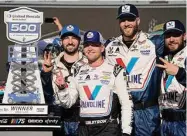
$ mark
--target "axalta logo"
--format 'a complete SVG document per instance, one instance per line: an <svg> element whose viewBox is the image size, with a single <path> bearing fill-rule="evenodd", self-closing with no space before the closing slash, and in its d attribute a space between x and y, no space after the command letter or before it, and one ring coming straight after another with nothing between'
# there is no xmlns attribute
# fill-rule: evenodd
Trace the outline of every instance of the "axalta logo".
<svg viewBox="0 0 187 136"><path fill-rule="evenodd" d="M86 94L88 99L91 100L95 100L98 94L101 89L102 86L100 85L96 85L93 91L91 92L90 88L87 86L83 86L83 88Z"/></svg>
<svg viewBox="0 0 187 136"><path fill-rule="evenodd" d="M25 122L25 118L20 118L18 119L13 119L11 120L11 124L24 124Z"/></svg>
<svg viewBox="0 0 187 136"><path fill-rule="evenodd" d="M11 106L11 111L32 111L33 110L33 106Z"/></svg>

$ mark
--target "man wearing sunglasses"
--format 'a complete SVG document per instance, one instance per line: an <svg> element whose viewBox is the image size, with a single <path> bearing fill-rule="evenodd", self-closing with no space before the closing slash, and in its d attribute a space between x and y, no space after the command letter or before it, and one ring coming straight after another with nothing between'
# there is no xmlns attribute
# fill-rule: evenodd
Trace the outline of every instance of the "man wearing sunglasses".
<svg viewBox="0 0 187 136"><path fill-rule="evenodd" d="M132 112L132 102L129 97L128 91L126 89L126 74L123 68L119 65L112 65L109 61L105 60L102 54L104 51L104 46L102 42L102 37L100 33L96 31L87 31L84 35L84 41L83 45L84 47L83 51L88 60L88 64L83 65L76 74L72 77L70 82L69 87L64 89L60 88L65 82L63 80L63 76L61 76L61 82L56 83L59 89L56 95L60 102L63 107L69 108L75 103L77 98L81 99L80 100L80 117L79 132L79 136L121 136L122 133L127 136L131 134ZM117 119L119 118L121 112L121 129Z"/></svg>
<svg viewBox="0 0 187 136"><path fill-rule="evenodd" d="M164 32L163 34L165 43L164 55L164 59L160 58L163 64L156 65L164 70L162 77L161 84L161 89L162 93L159 98L159 103L162 115L162 119L163 119L161 127L161 135L164 136L185 136L186 134L186 80L186 31L184 25L178 20L170 20L165 23L163 28Z"/></svg>
<svg viewBox="0 0 187 136"><path fill-rule="evenodd" d="M133 114L134 118L133 129L133 135L138 136L155 136L159 135L160 117L159 118L160 112L159 114L158 100L160 85L161 75L161 71L159 68L155 67L156 63L156 56L162 55L163 50L163 46L156 46L148 39L148 35L140 30L139 29L140 19L139 14L137 9L134 5L130 4L126 4L119 7L118 12L119 27L121 32L121 36L108 40L106 43L106 56L112 63L116 63L122 66L126 69L127 77L127 90L130 92L132 100L134 104L134 109Z"/></svg>

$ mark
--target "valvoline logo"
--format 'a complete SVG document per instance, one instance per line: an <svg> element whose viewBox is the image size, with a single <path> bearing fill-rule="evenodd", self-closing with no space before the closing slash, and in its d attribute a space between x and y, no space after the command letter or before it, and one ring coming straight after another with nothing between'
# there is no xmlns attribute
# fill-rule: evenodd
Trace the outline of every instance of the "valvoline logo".
<svg viewBox="0 0 187 136"><path fill-rule="evenodd" d="M116 60L117 64L125 68L127 73L127 79L128 83L135 83L142 84L141 80L142 78L141 79L142 74L130 75L132 74L130 74L132 70L136 64L139 59L138 57L132 57L129 62L127 66L125 64L121 58L116 58Z"/></svg>
<svg viewBox="0 0 187 136"><path fill-rule="evenodd" d="M116 60L117 64L125 68L126 68L127 72L127 74L130 74L135 65L139 59L138 57L132 57L127 66L126 66L121 58L116 58Z"/></svg>
<svg viewBox="0 0 187 136"><path fill-rule="evenodd" d="M93 91L94 92L91 92L89 87L87 86L83 86L83 87L88 99L91 100L95 100L98 94L101 89L102 86L100 85L96 85Z"/></svg>

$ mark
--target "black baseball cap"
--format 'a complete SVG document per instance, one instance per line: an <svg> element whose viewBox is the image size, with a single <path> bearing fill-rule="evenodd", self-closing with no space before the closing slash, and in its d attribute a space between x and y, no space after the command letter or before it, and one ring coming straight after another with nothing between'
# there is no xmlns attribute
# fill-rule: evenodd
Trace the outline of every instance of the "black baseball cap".
<svg viewBox="0 0 187 136"><path fill-rule="evenodd" d="M186 32L185 28L183 24L183 23L178 20L169 20L171 21L167 21L164 25L163 27L164 33L162 34L166 34L171 32L180 33L182 34Z"/></svg>
<svg viewBox="0 0 187 136"><path fill-rule="evenodd" d="M139 17L139 14L137 9L134 5L130 4L126 4L121 6L118 8L118 14L117 19L120 19L132 17L134 18Z"/></svg>

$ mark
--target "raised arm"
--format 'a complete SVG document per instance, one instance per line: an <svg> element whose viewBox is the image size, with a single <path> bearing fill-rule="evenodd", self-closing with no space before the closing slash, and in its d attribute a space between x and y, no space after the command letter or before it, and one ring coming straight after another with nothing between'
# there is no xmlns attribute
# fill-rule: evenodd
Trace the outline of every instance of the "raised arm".
<svg viewBox="0 0 187 136"><path fill-rule="evenodd" d="M58 28L59 31L61 31L63 27L62 26L62 25L57 17L53 17L54 21L54 23Z"/></svg>
<svg viewBox="0 0 187 136"><path fill-rule="evenodd" d="M55 89L55 94L54 94L56 98L55 100L56 104L60 104L61 105L65 108L69 108L76 103L76 101L78 98L78 92L76 82L74 78L75 77L69 77L70 84L68 86L67 83L65 83L62 73L61 74L56 76L55 84L53 84L53 86Z"/></svg>

